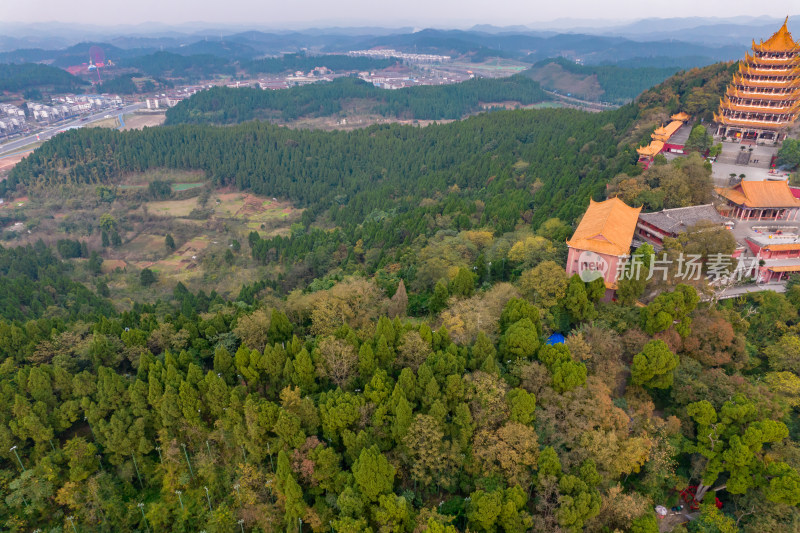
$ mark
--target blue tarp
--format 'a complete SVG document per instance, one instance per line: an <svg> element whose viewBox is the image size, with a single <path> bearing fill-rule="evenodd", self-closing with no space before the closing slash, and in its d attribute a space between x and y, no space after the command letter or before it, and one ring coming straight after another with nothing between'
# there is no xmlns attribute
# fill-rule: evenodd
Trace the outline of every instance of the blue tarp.
<svg viewBox="0 0 800 533"><path fill-rule="evenodd" d="M546 344L551 345L564 343L565 342L565 338L562 334L558 333L553 334L547 338Z"/></svg>

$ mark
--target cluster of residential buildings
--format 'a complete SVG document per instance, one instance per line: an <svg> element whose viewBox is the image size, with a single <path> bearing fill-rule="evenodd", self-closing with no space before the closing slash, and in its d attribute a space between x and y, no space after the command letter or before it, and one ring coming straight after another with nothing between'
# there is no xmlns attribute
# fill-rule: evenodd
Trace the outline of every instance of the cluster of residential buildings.
<svg viewBox="0 0 800 533"><path fill-rule="evenodd" d="M474 77L472 72L450 72L442 73L437 71L412 69L400 65L395 68L376 71L362 71L357 73L358 78L380 88L387 89L396 89L424 85L442 85L461 82ZM353 75L352 73L331 71L325 67L316 67L308 72L298 71L288 75L266 77L259 80L258 85L261 89L270 90L278 90L320 82L329 82L340 77ZM236 82L239 87L240 82Z"/></svg>
<svg viewBox="0 0 800 533"><path fill-rule="evenodd" d="M25 118L25 111L19 107L11 104L0 104L0 135L4 136L13 133L23 131L27 126Z"/></svg>
<svg viewBox="0 0 800 533"><path fill-rule="evenodd" d="M730 258L732 265L750 265L744 274L758 283L780 282L787 279L790 274L800 272L800 189L791 189L786 181L744 181L733 187L715 189L715 204L710 204L642 213L642 207L630 207L617 197L600 202L592 201L572 237L567 243L569 250L566 270L569 275L578 274L583 276L587 270L601 272L607 288L606 299L613 299L622 271L621 267L628 259L633 249L643 242L650 243L657 252L663 248L664 238L674 238L701 223L707 228L716 226L730 230L738 246Z"/></svg>
<svg viewBox="0 0 800 533"><path fill-rule="evenodd" d="M111 95L64 95L53 98L51 105L34 102L26 102L28 115L38 122L48 124L95 110L101 110L121 106L123 102L119 96Z"/></svg>
<svg viewBox="0 0 800 533"><path fill-rule="evenodd" d="M393 49L382 49L357 50L348 52L348 55L356 57L367 57L381 59L399 59L404 62L415 64L432 64L450 61L453 57L446 55L422 54L401 52Z"/></svg>

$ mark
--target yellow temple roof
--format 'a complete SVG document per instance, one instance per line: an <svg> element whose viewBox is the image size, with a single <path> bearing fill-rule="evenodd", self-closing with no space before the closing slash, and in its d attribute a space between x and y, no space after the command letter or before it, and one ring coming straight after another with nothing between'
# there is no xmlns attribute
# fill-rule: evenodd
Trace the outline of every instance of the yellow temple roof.
<svg viewBox="0 0 800 533"><path fill-rule="evenodd" d="M777 66L786 67L800 64L800 56L797 55L777 58L760 58L747 52L746 51L745 62L750 65Z"/></svg>
<svg viewBox="0 0 800 533"><path fill-rule="evenodd" d="M782 65L785 69L778 69L760 68L759 66L748 63L739 62L739 72L759 76L791 76L800 74L800 65L792 64Z"/></svg>
<svg viewBox="0 0 800 533"><path fill-rule="evenodd" d="M798 43L794 41L787 27L788 19L788 15L782 27L766 41L761 41L761 43L757 44L753 40L753 49L755 50L775 52L784 52L793 51L799 48Z"/></svg>
<svg viewBox="0 0 800 533"><path fill-rule="evenodd" d="M679 113L672 115L671 118L674 121L680 121L684 122L688 121L690 117L691 116L684 112L679 112Z"/></svg>
<svg viewBox="0 0 800 533"><path fill-rule="evenodd" d="M795 87L800 86L800 78L796 78L792 80L765 80L754 78L745 78L740 74L735 74L734 76L733 83L738 85L747 86L770 87Z"/></svg>
<svg viewBox="0 0 800 533"><path fill-rule="evenodd" d="M651 136L654 140L666 142L680 128L683 124L683 122L679 120L674 120L667 125L657 128Z"/></svg>
<svg viewBox="0 0 800 533"><path fill-rule="evenodd" d="M727 97L720 100L720 109L728 109L742 112L761 113L776 114L796 112L800 108L800 101L796 101L788 105L778 107L766 106L756 106L733 103Z"/></svg>
<svg viewBox="0 0 800 533"><path fill-rule="evenodd" d="M737 89L733 84L728 86L726 93L728 97L742 98L754 100L795 100L800 98L800 88L795 88L791 93L773 93L751 92L747 92Z"/></svg>
<svg viewBox="0 0 800 533"><path fill-rule="evenodd" d="M732 125L748 128L755 128L769 130L779 130L791 124L794 120L788 120L776 122L768 121L760 121L744 119L738 119L714 114L714 121L721 124Z"/></svg>
<svg viewBox="0 0 800 533"><path fill-rule="evenodd" d="M662 151L664 146L664 142L653 140L649 145L637 148L637 152L640 156L653 157Z"/></svg>
<svg viewBox="0 0 800 533"><path fill-rule="evenodd" d="M773 181L765 180L763 181L744 181L732 188L716 188L717 193L736 204L752 208L800 207L800 200L794 197L786 181Z"/></svg>
<svg viewBox="0 0 800 533"><path fill-rule="evenodd" d="M634 208L627 205L617 197L601 202L591 200L588 208L571 239L566 242L572 248L610 255L620 256L629 254L641 207Z"/></svg>

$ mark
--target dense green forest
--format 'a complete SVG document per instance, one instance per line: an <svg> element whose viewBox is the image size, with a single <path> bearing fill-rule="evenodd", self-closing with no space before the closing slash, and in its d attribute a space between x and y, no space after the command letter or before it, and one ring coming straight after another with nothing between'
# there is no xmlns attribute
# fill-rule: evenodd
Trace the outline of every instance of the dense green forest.
<svg viewBox="0 0 800 533"><path fill-rule="evenodd" d="M296 131L255 121L228 128L188 125L123 132L102 129L69 131L43 146L16 166L5 182L0 182L0 195L18 188L63 183L109 183L122 172L166 168L203 170L218 187L228 185L266 195L285 197L304 209L303 228L269 246L290 269L305 279L325 273L338 261L332 251L342 246L352 249L360 239L374 250L389 250L397 244L412 242L420 234L431 235L444 228L457 230L488 226L501 233L513 230L521 219L535 228L550 217L572 222L592 197L602 193L605 183L619 172L635 172L635 152L628 146L618 148L617 136L629 128L638 111L632 105L612 113L592 114L571 110L550 110L488 113L459 122L422 128L390 125L345 132ZM320 219L335 223L337 231L322 231L314 224ZM373 268L390 259L379 254L370 261Z"/></svg>
<svg viewBox="0 0 800 533"><path fill-rule="evenodd" d="M59 260L53 252L41 243L33 247L0 248L0 315L8 320L19 320L36 319L50 313L55 317L84 318L88 319L109 314L113 308L110 304L82 285L73 281L70 275L72 265Z"/></svg>
<svg viewBox="0 0 800 533"><path fill-rule="evenodd" d="M649 67L627 68L615 65L580 65L565 58L551 58L539 62L532 67L535 69L551 63L559 65L568 72L583 76L596 76L597 80L603 91L602 100L607 102L626 103L634 99L644 91L662 82L675 73L679 69L672 67Z"/></svg>
<svg viewBox="0 0 800 533"><path fill-rule="evenodd" d="M405 318L412 296L397 276L382 289L380 278L346 277L277 299L262 292L252 305L187 292L179 283L171 300L93 319L37 318L24 322L0 318L0 375L2 484L1 517L6 531L21 532L34 528L87 531L244 531L431 532L659 532L653 505L676 503L678 492L693 484L708 491L689 532L791 531L800 525L800 449L797 442L800 283L792 284L786 296L769 292L719 306L701 304L694 288L679 284L642 308L599 302L603 286L567 278L559 264L521 254L529 267L514 283L483 281L466 267L448 282L437 282L439 308L422 319ZM443 245L492 246L492 232L467 231ZM552 346L544 341L559 322L568 340Z"/></svg>
<svg viewBox="0 0 800 533"><path fill-rule="evenodd" d="M122 60L121 65L134 68L150 76L162 78L182 78L188 80L206 79L218 75L234 75L237 69L227 59L208 54L186 55L181 55L171 52L161 51L151 54Z"/></svg>
<svg viewBox="0 0 800 533"><path fill-rule="evenodd" d="M393 90L381 89L356 78L339 78L331 82L311 84L286 90L270 91L248 88L235 89L220 87L200 92L167 111L167 124L192 123L211 123L224 124L241 122L254 119L278 118L287 121L303 117L329 116L341 112L343 104L356 99L374 101L373 112L387 116L410 119L457 119L481 109L481 104L514 101L524 104L532 104L546 100L547 96L537 83L522 76L497 79L474 79L462 83L439 86L422 86Z"/></svg>
<svg viewBox="0 0 800 533"><path fill-rule="evenodd" d="M346 132L292 130L256 121L226 127L188 124L125 132L97 129L72 130L47 141L0 182L0 196L95 186L101 202L114 202L105 186L137 172L160 169L203 170L212 184L290 199L305 211L288 235L265 240L255 231L230 254L278 266L276 274L242 287L239 296L229 300L140 272L141 295L168 285L171 294L115 308L105 295L112 278L78 232L53 244L0 249L0 404L0 522L6 531L141 531L407 533L654 533L671 530L695 533L779 532L800 530L800 279L791 280L784 295L768 291L721 302L709 298L706 283L620 281L617 302L604 302L605 285L565 274L566 241L587 203L610 194L658 208L708 202L713 189L709 166L697 155L640 170L630 139L651 126L649 120L715 94L728 66L684 72L621 109L597 114L571 110L503 111L425 128L391 125ZM668 255L729 251L730 233L697 226L663 245ZM686 501L689 524L676 514L659 523L653 506L677 506L688 488L703 502ZM104 214L92 231L113 221Z"/></svg>
<svg viewBox="0 0 800 533"><path fill-rule="evenodd" d="M99 84L97 90L102 93L106 93L130 95L141 93L147 93L157 89L156 81L160 87L172 87L171 81L145 79L139 86L134 82L134 78L142 77L142 73L133 73L131 74L124 74L114 78L105 81Z"/></svg>
<svg viewBox="0 0 800 533"><path fill-rule="evenodd" d="M37 89L51 89L58 92L68 92L77 90L88 83L59 68L41 64L26 63L22 64L0 64L0 91L19 91Z"/></svg>
<svg viewBox="0 0 800 533"><path fill-rule="evenodd" d="M293 54L285 54L279 57L255 60L244 64L243 68L253 74L263 73L267 74L300 71L307 72L317 67L326 67L333 71L363 71L380 70L393 66L397 61L390 59L378 59L363 57L353 57L345 55L324 55L316 56L297 53Z"/></svg>

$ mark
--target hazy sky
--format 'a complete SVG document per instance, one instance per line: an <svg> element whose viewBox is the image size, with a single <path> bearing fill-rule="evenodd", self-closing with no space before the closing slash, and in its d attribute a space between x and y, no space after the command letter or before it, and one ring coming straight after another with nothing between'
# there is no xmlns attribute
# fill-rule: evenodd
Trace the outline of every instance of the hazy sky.
<svg viewBox="0 0 800 533"><path fill-rule="evenodd" d="M464 27L479 23L502 25L529 24L565 17L583 19L634 19L650 17L729 16L745 15L781 17L800 13L800 2L796 0L771 0L763 3L750 0L673 0L666 2L635 0L575 0L571 1L515 0L382 0L167 0L138 0L121 2L116 0L0 0L0 18L6 21L35 22L53 21L108 25L131 24L153 21L169 24L199 21L213 23L234 23L272 27L295 27L353 25Z"/></svg>

